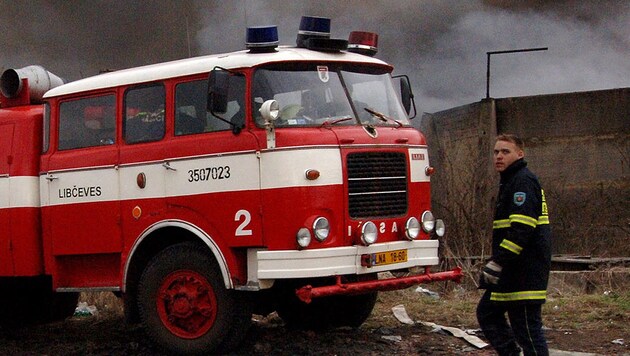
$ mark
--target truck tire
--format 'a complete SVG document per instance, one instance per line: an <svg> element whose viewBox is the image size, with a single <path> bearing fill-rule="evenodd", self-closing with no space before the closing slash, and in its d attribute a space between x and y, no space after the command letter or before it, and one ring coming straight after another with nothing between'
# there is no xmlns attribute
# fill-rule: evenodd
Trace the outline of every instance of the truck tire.
<svg viewBox="0 0 630 356"><path fill-rule="evenodd" d="M220 271L212 256L193 243L181 243L167 248L159 253L149 262L142 275L138 287L138 304L141 322L148 336L156 345L167 351L178 354L209 354L221 347L228 336L233 339L239 336L244 336L245 332L237 329L242 328L252 317L239 311L235 294L225 288Z"/></svg>
<svg viewBox="0 0 630 356"><path fill-rule="evenodd" d="M357 295L339 295L316 298L307 304L298 299L295 293L295 289L299 286L293 285L292 287L284 286L280 298L282 302L278 304L277 310L278 314L287 324L290 327L298 329L315 330L323 330L328 328L345 326L356 327L360 326L370 315L377 301L378 292L373 292ZM375 276L368 276L360 278L362 280L376 278ZM312 285L325 285L331 283L324 283L317 281ZM349 276L345 279L352 280L357 280L356 276Z"/></svg>
<svg viewBox="0 0 630 356"><path fill-rule="evenodd" d="M33 279L24 279L13 281L0 287L4 292L0 298L0 324L16 326L43 323L62 320L73 315L79 298L79 293L73 292L56 293L52 290L52 286L50 280L43 278L35 278Z"/></svg>
<svg viewBox="0 0 630 356"><path fill-rule="evenodd" d="M341 326L360 327L370 315L376 303L378 295L378 291L365 294L350 296L339 296L336 305L336 307L339 312L334 320L333 325L338 327Z"/></svg>

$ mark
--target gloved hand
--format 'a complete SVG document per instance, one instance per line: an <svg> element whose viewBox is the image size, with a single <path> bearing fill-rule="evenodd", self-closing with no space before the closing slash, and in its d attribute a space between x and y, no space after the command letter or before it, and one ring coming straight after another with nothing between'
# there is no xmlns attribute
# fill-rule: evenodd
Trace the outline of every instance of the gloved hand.
<svg viewBox="0 0 630 356"><path fill-rule="evenodd" d="M500 275L502 270L502 266L493 261L491 261L486 264L482 270L481 278L485 283L495 285L499 283Z"/></svg>

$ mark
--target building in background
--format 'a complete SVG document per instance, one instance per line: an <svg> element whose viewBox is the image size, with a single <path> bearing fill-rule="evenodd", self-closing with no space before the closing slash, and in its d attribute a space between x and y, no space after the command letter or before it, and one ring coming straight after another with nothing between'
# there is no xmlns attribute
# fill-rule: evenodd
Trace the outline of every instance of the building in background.
<svg viewBox="0 0 630 356"><path fill-rule="evenodd" d="M524 139L526 144L526 159L545 187L554 235L553 254L588 255L606 257L630 256L630 179L630 88L595 91L483 100L479 102L423 116L420 127L427 137L431 163L438 169L432 178L432 199L436 214L444 217L449 230L445 237L445 246L456 256L486 256L490 253L487 235L492 234L491 200L497 193L498 177L493 169L491 152L497 133L515 133Z"/></svg>

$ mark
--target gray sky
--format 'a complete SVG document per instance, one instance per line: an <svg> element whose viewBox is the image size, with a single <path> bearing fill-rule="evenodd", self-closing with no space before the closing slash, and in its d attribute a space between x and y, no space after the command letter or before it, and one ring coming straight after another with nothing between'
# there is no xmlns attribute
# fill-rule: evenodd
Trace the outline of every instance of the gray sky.
<svg viewBox="0 0 630 356"><path fill-rule="evenodd" d="M193 56L244 49L245 27L278 24L281 44L294 44L300 17L304 15L329 17L332 21L332 38L346 38L353 29L379 33L379 58L395 65L395 74L410 75L419 112L434 112L478 101L486 95L486 51L547 47L549 51L493 55L491 63L491 97L505 97L630 87L630 1L542 0L345 0L272 0L195 1L191 0L23 1L0 0L0 70L39 64L61 77L72 80L93 75L104 69L120 69Z"/></svg>

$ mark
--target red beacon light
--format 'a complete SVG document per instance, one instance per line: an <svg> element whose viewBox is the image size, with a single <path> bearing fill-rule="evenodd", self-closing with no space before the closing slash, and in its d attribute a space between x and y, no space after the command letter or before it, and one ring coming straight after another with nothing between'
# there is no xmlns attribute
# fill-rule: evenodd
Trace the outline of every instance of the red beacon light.
<svg viewBox="0 0 630 356"><path fill-rule="evenodd" d="M277 26L259 26L255 27L248 27L246 34L246 48L248 49L253 53L262 53L275 51L279 44Z"/></svg>
<svg viewBox="0 0 630 356"><path fill-rule="evenodd" d="M373 56L377 53L378 49L377 45L378 41L378 36L376 33L360 31L354 31L350 33L348 44L348 51L365 55L369 56Z"/></svg>

